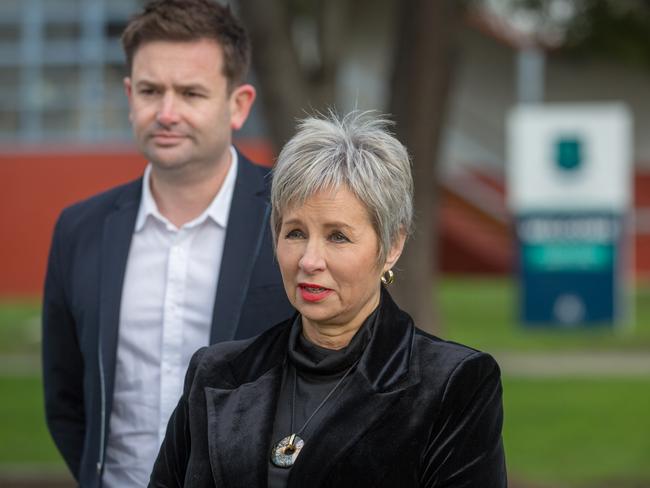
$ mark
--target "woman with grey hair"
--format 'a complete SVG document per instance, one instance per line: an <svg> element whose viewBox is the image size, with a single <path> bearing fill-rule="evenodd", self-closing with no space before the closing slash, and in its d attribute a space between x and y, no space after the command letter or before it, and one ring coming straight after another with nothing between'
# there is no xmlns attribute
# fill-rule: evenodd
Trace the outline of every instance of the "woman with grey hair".
<svg viewBox="0 0 650 488"><path fill-rule="evenodd" d="M503 487L507 485L501 433L502 421L501 383L498 366L489 355L431 336L415 327L409 315L397 307L386 289L394 279L394 268L413 225L412 179L407 151L387 129L387 122L369 113L355 113L343 118L307 118L300 123L298 132L282 150L273 174L271 218L277 256L287 294L298 314L251 340L219 344L197 351L188 370L183 396L171 418L152 476L150 486L309 487Z"/></svg>

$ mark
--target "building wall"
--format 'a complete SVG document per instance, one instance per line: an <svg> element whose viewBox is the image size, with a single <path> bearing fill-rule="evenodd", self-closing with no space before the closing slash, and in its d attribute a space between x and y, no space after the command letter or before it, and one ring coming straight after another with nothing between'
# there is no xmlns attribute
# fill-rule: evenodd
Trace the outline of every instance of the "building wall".
<svg viewBox="0 0 650 488"><path fill-rule="evenodd" d="M0 244L0 296L40 294L51 233L57 215L64 206L140 175L145 163L130 146L126 103L120 83L124 68L117 35L138 0L1 0L0 7L0 142L0 181L4 182L0 198L0 221L4 226ZM516 102L515 50L502 40L467 25L462 32L449 108L449 119L442 150L442 171L465 165L501 172L505 163L506 115ZM395 16L394 3L364 1L351 3L353 23L345 32L346 57L341 60L339 112L357 108L386 110L389 92ZM611 64L570 60L552 52L547 60L546 97L549 102L624 100L633 111L635 120L635 155L638 167L650 168L650 120L649 73L631 70ZM242 146L254 160L270 163L273 157L264 143L248 141ZM260 113L255 110L241 137L258 136L263 130ZM95 22L103 24L105 37L93 40L89 27ZM101 48L104 65L99 66L85 40ZM40 25L36 43L25 32ZM101 105L84 105L84 100L101 101ZM106 143L121 139L120 148ZM46 17L37 22L32 18L35 13ZM52 147L52 140L68 145ZM31 143L27 147L16 146L20 141ZM57 57L47 54L56 46ZM77 146L93 142L94 146ZM648 217L641 223L647 226Z"/></svg>
<svg viewBox="0 0 650 488"><path fill-rule="evenodd" d="M69 152L51 151L39 152L10 152L0 154L0 179L3 183L0 195L0 219L3 229L3 236L0 240L0 296L37 296L41 293L51 235L57 216L64 207L118 184L129 181L142 173L145 162L134 151L107 152L87 151Z"/></svg>

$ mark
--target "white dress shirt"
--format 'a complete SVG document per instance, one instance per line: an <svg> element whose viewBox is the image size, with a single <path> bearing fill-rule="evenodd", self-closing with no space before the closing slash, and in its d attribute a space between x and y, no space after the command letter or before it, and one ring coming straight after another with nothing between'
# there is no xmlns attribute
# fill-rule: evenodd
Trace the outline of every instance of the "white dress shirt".
<svg viewBox="0 0 650 488"><path fill-rule="evenodd" d="M182 393L184 376L192 354L200 347L208 345L214 304L228 218L237 171L237 154L231 147L232 163L221 189L209 206L200 216L178 228L161 215L153 198L150 187L151 165L145 169L142 195L127 263L122 294L112 411L110 418L103 486L109 488L145 487L148 483L151 470L165 433L168 420Z"/></svg>

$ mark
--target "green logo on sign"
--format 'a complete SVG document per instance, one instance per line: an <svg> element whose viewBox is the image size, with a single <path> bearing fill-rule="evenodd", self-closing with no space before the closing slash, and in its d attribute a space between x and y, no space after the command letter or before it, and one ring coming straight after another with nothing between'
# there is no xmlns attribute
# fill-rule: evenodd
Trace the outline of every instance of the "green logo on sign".
<svg viewBox="0 0 650 488"><path fill-rule="evenodd" d="M582 148L582 142L576 137L562 137L556 141L555 154L555 160L557 165L561 170L568 171L577 171L581 166L583 161Z"/></svg>

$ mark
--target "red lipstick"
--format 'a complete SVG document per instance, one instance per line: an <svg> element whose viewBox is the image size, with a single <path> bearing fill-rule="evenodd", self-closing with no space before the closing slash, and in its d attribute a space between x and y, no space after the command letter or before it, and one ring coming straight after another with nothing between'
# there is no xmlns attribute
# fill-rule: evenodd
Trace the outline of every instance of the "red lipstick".
<svg viewBox="0 0 650 488"><path fill-rule="evenodd" d="M332 293L332 290L327 288L321 287L320 285L308 283L301 283L297 286L299 286L300 292L303 299L308 302L318 302L323 300Z"/></svg>

